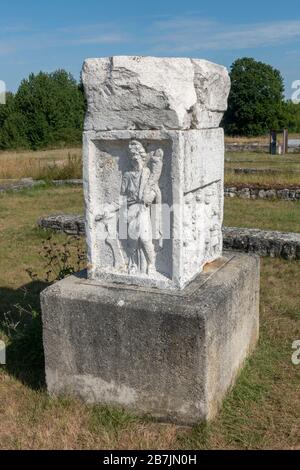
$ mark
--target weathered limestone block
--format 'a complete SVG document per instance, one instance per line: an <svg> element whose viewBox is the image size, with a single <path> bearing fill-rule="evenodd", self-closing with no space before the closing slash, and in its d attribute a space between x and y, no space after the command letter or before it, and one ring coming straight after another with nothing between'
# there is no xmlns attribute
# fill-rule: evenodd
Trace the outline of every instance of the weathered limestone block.
<svg viewBox="0 0 300 470"><path fill-rule="evenodd" d="M47 388L51 394L72 393L91 403L119 405L140 414L148 413L162 420L188 424L211 419L215 416L226 393L233 383L245 359L255 346L258 337L259 319L259 258L242 254L225 253L224 258L214 263L184 289L166 293L157 289L134 288L122 285L102 285L77 276L71 276L46 289L41 296Z"/></svg>
<svg viewBox="0 0 300 470"><path fill-rule="evenodd" d="M224 113L227 109L227 100L230 89L230 79L226 68L217 64L212 63L208 61L199 59L191 59L194 67L194 82L197 98L197 103L193 106L191 127L196 128L211 128L218 127L220 123Z"/></svg>
<svg viewBox="0 0 300 470"><path fill-rule="evenodd" d="M89 260L88 275L92 279L168 289L181 289L200 272L205 264L221 256L222 248L224 135L218 124L226 107L230 84L228 74L224 67L202 60L182 58L126 57L119 56L109 58L89 59L84 63L82 77L88 105L83 142L84 146L84 187L86 206L86 228Z"/></svg>
<svg viewBox="0 0 300 470"><path fill-rule="evenodd" d="M84 133L84 186L86 205L86 228L90 278L160 288L182 288L200 272L205 263L211 262L222 254L223 187L224 137L221 128L183 131L92 131ZM153 179L153 165L158 165L156 155L160 153L158 182L152 185L155 202L151 204L142 204L132 199L130 186L134 184L135 175L140 173L133 166L134 153L131 148L132 142L136 143L133 149L137 146L145 161L150 160L149 164L142 167L138 188L139 192L144 180ZM146 256L153 257L149 263ZM135 231L132 237L132 227Z"/></svg>
<svg viewBox="0 0 300 470"><path fill-rule="evenodd" d="M88 108L85 123L85 130L156 129L176 129L209 128L218 127L224 112L227 108L227 99L230 87L230 81L228 73L225 67L201 59L116 56L104 58L87 59L83 65L82 78L87 99Z"/></svg>

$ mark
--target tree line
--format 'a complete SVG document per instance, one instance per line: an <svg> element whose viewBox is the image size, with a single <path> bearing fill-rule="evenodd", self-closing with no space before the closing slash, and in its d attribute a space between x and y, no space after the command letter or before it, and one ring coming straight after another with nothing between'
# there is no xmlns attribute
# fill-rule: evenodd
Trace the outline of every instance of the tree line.
<svg viewBox="0 0 300 470"><path fill-rule="evenodd" d="M58 70L52 73L44 73L32 74L21 82L16 94L6 93L6 104L0 106L0 149L35 149L76 145L80 144L82 134L85 109L85 102L82 84L77 83L73 76L64 70ZM228 104L228 109L223 118L222 125L227 135L240 136L259 136L267 133L269 129L280 129L286 127L291 132L300 132L300 105L284 99L284 83L281 73L270 65L255 60L251 58L243 58L235 60L230 69L231 87Z"/></svg>
<svg viewBox="0 0 300 470"><path fill-rule="evenodd" d="M11 93L6 93L6 104L0 106L0 149L37 149L50 147L76 145L81 142L85 107L85 101L82 86L78 84L72 75L63 70L58 70L52 73L44 73L32 74L22 81L15 95Z"/></svg>

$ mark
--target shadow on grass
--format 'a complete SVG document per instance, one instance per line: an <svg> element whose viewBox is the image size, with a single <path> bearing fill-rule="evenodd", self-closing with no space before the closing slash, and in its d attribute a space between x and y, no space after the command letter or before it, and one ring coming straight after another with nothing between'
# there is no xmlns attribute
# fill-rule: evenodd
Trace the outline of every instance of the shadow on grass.
<svg viewBox="0 0 300 470"><path fill-rule="evenodd" d="M42 322L39 295L42 290L47 287L47 283L39 281L33 281L16 290L0 287L0 331L6 340L6 363L5 370L26 385L34 389L42 389L45 385L43 344L42 341Z"/></svg>

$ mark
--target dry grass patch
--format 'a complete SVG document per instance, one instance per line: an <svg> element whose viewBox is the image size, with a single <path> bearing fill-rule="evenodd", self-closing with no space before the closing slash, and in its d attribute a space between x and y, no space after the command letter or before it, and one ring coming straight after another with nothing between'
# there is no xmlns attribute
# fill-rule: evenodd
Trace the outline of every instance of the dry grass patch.
<svg viewBox="0 0 300 470"><path fill-rule="evenodd" d="M68 149L61 149L40 151L0 152L0 180L2 184L11 180L17 180L26 177L30 177L43 180L82 178L82 152L81 148L70 148ZM231 170L236 167L240 167L244 168L251 167L258 168L267 167L281 170L281 174L245 175L236 175L226 172L225 177L225 183L228 185L254 183L268 184L270 185L278 183L287 184L300 185L300 174L293 173L293 170L300 169L300 154L292 154L284 156L271 156L267 154L250 152L227 152L226 159L225 166L226 170ZM231 138L226 138L229 142Z"/></svg>
<svg viewBox="0 0 300 470"><path fill-rule="evenodd" d="M82 153L81 148L72 148L68 149L63 149L39 151L9 152L0 152L0 180L19 179L26 177L31 177L35 179L58 179L81 178L82 172L81 155Z"/></svg>

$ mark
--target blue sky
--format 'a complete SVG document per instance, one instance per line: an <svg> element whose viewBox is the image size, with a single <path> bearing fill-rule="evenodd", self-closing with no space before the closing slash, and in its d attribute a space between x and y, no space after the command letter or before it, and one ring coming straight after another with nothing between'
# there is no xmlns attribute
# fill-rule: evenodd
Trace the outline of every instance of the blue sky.
<svg viewBox="0 0 300 470"><path fill-rule="evenodd" d="M292 92L291 85L294 80L300 80L300 0L280 2L272 1L253 0L249 2L239 1L154 0L150 1L140 0L47 0L5 0L0 2L0 79L5 81L9 90L15 91L23 77L27 77L30 72L52 71L58 68L64 68L69 71L78 79L83 60L87 57L99 57L111 55L133 55L188 56L208 59L229 67L236 58L246 56L267 62L280 69L285 79L286 95L290 96Z"/></svg>

